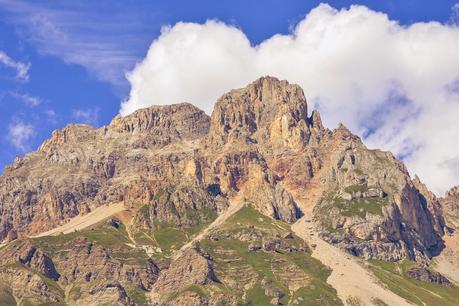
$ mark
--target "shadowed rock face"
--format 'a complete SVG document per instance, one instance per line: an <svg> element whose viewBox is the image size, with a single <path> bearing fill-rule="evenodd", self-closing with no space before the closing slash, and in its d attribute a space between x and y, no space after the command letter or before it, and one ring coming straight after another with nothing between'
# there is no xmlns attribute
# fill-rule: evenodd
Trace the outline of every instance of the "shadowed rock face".
<svg viewBox="0 0 459 306"><path fill-rule="evenodd" d="M73 217L110 202L124 202L127 208L144 207L136 218L136 226L152 228L157 221L185 228L204 222L209 222L228 206L228 198L239 194L265 215L292 223L315 204L314 217L327 240L353 253L364 257L394 260L405 258L428 258L441 249L445 223L439 201L418 179L411 180L404 165L391 154L377 150L368 150L359 139L343 126L331 131L322 126L320 114L314 110L309 118L306 99L300 87L272 77L263 77L243 88L230 91L218 99L211 117L195 107L185 103L167 106L154 106L140 110L126 117L116 117L110 125L98 129L83 125L71 125L57 132L36 151L16 160L0 178L0 239L22 237L52 228Z"/></svg>

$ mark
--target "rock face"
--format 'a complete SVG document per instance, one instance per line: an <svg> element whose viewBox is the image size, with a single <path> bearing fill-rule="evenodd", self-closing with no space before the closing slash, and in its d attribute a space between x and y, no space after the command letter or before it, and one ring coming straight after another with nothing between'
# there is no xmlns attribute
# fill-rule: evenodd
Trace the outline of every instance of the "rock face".
<svg viewBox="0 0 459 306"><path fill-rule="evenodd" d="M195 249L188 249L175 261L172 264L163 274L162 272L154 286L153 291L169 294L176 292L180 292L192 285L204 285L209 283L218 281L214 274L211 261L205 258Z"/></svg>
<svg viewBox="0 0 459 306"><path fill-rule="evenodd" d="M328 177L330 187L316 209L316 218L323 227L324 231L323 237L330 242L335 243L355 255L393 261L405 258L423 260L437 254L443 247L441 237L444 233L445 223L440 210L439 202L418 180L411 181L405 167L390 154L379 151L371 151L363 147L362 143L351 141L348 148L332 160L333 165Z"/></svg>
<svg viewBox="0 0 459 306"><path fill-rule="evenodd" d="M450 281L439 273L434 271L429 270L428 268L422 267L415 267L406 271L406 275L411 278L426 282L434 283L445 287L452 287L452 285Z"/></svg>
<svg viewBox="0 0 459 306"><path fill-rule="evenodd" d="M74 283L89 283L81 286L91 295L78 297L78 301L88 301L95 296L104 301L127 305L131 303L129 290L150 290L170 293L180 291L183 287L217 282L211 262L196 250L187 251L167 269L162 269L152 260L140 265L131 265L110 255L120 251L76 237L68 251L51 256L33 244L22 243L24 238L50 229L108 203L121 202L133 215L133 222L112 222L107 225L119 231L125 230L122 224L129 224L135 237L165 244L178 235L167 231L174 227L187 239L193 230L212 221L229 206L232 198L239 197L265 215L291 224L306 213L311 214L324 239L353 254L367 258L390 260L412 259L425 262L442 249L446 224L457 224L459 191L457 187L449 192L444 199L437 199L418 178L411 179L403 163L390 153L366 148L360 139L342 125L331 131L322 125L320 114L314 110L309 117L306 99L300 87L272 77L262 77L244 88L232 90L218 99L211 117L188 103L142 109L126 117L117 117L107 126L98 129L85 125L70 125L58 131L36 151L16 160L0 177L0 242L20 239L21 243L2 250L21 268L2 267L12 283L32 278L31 284L13 296L26 296L41 286L49 301L62 301L62 294L47 286L31 270L64 286ZM271 249L286 252L296 249L277 243L276 239L252 244L251 252ZM166 237L149 237L147 233L160 231ZM124 244L135 242L132 236L122 239ZM190 299L200 300L200 296L190 295ZM278 301L283 297L272 294Z"/></svg>
<svg viewBox="0 0 459 306"><path fill-rule="evenodd" d="M448 222L448 225L456 229L459 229L459 186L457 186L446 192L445 197L440 200L443 213Z"/></svg>
<svg viewBox="0 0 459 306"><path fill-rule="evenodd" d="M116 117L109 126L97 129L83 125L71 125L59 131L54 132L52 138L45 142L37 151L16 160L13 165L7 167L0 179L0 240L5 239L11 231L20 237L29 234L33 234L54 227L67 219L106 203L123 201L125 197L130 197L130 201L141 202L146 195L142 193L135 194L135 190L147 186L150 191L163 182L170 184L181 177L182 163L186 157L188 149L187 144L205 136L209 128L210 120L206 114L188 103L169 106L158 106L138 111L125 118ZM170 148L179 142L184 145L179 149L170 151L163 148Z"/></svg>

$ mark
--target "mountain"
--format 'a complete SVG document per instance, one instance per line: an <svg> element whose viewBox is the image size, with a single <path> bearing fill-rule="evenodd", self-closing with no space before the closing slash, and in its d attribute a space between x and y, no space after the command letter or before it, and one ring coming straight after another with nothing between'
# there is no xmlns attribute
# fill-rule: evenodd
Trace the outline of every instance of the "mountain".
<svg viewBox="0 0 459 306"><path fill-rule="evenodd" d="M85 125L70 125L56 132L36 151L14 161L0 177L0 240L4 241L0 254L4 259L0 266L0 304L126 305L234 305L238 304L329 305L385 305L419 303L416 293L426 305L454 305L459 293L454 277L435 271L435 261L451 248L448 239L457 239L455 231L459 217L459 199L457 187L439 199L416 177L412 180L404 164L390 153L366 148L360 139L342 125L333 130L325 128L317 111L309 113L305 95L299 86L271 77L262 77L244 88L232 90L218 100L210 117L192 105L185 103L141 109L126 117L117 117L107 126L96 128ZM374 292L374 296L361 289L352 273L365 279ZM332 281L346 264L355 268L341 273L346 280ZM411 290L423 286L429 287L432 294ZM340 257L341 267L327 259ZM364 261L367 267L355 264Z"/></svg>

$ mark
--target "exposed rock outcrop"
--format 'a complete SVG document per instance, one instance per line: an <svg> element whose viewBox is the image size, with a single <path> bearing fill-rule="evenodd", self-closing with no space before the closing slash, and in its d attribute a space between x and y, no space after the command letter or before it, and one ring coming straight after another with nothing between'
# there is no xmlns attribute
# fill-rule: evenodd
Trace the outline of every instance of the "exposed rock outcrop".
<svg viewBox="0 0 459 306"><path fill-rule="evenodd" d="M5 239L11 231L20 237L40 232L56 226L65 220L78 215L82 210L86 211L106 203L124 201L127 192L139 185L147 183L155 188L163 182L170 184L182 178L183 163L189 152L189 144L206 135L210 124L210 119L204 112L189 104L184 103L170 106L155 106L138 111L124 118L118 117L108 126L97 129L84 125L70 125L58 131L36 151L16 160L11 166L7 167L0 179L0 240ZM183 144L174 148L177 143ZM165 147L172 148L166 151Z"/></svg>
<svg viewBox="0 0 459 306"><path fill-rule="evenodd" d="M443 214L448 222L448 225L456 229L459 229L459 186L457 186L446 192L445 197L440 200Z"/></svg>
<svg viewBox="0 0 459 306"><path fill-rule="evenodd" d="M203 285L218 281L214 273L211 261L204 257L195 249L188 249L176 260L171 265L169 268L160 274L158 279L153 288L153 292L159 292L162 294L167 294L181 291L192 285Z"/></svg>
<svg viewBox="0 0 459 306"><path fill-rule="evenodd" d="M405 273L408 277L425 282L428 282L440 285L446 287L452 287L452 283L445 277L439 273L431 270L425 267L413 267L406 271Z"/></svg>
<svg viewBox="0 0 459 306"><path fill-rule="evenodd" d="M314 206L315 221L322 229L323 237L356 255L387 260L414 259L424 262L443 248L441 236L445 233L444 211L455 213L454 195L439 201L416 177L413 181L402 162L387 152L367 149L359 138L342 125L332 131L323 127L319 113L314 110L309 118L307 102L301 87L270 77L262 77L244 88L232 90L218 99L211 117L188 103L146 108L125 117L116 117L108 126L97 129L86 125L71 125L57 132L36 151L16 160L0 178L0 240L20 238L50 229L78 215L110 202L123 202L127 208L138 211L133 227L152 229L157 222L186 228L211 221L229 205L229 199L237 195L266 215L291 223ZM145 288L152 286L139 280ZM68 277L66 272L60 278Z"/></svg>

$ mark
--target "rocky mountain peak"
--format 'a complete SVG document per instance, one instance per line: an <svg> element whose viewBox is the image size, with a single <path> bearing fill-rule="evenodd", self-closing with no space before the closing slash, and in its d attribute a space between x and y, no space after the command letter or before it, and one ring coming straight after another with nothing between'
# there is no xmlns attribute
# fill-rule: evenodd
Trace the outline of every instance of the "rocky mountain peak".
<svg viewBox="0 0 459 306"><path fill-rule="evenodd" d="M108 128L109 130L124 133L130 133L135 134L149 132L154 132L171 133L177 137L188 138L195 138L207 134L210 122L210 118L204 112L193 105L188 103L181 103L170 105L158 105L138 110L131 114L125 117L118 116L114 118Z"/></svg>
<svg viewBox="0 0 459 306"><path fill-rule="evenodd" d="M446 192L444 198L440 199L441 204L443 213L447 221L448 225L454 228L459 229L459 186L455 186Z"/></svg>
<svg viewBox="0 0 459 306"><path fill-rule="evenodd" d="M456 186L452 188L445 193L445 198L450 197L455 197L459 199L459 185L457 186Z"/></svg>
<svg viewBox="0 0 459 306"><path fill-rule="evenodd" d="M311 134L310 127L313 125L323 130L319 114L315 112L313 118L308 119L308 113L307 102L303 90L297 85L272 77L267 76L258 79L244 88L236 89L224 94L217 102L212 113L210 134L209 136L210 142L219 146L230 143L260 144L275 149L293 148L301 150L308 142Z"/></svg>

